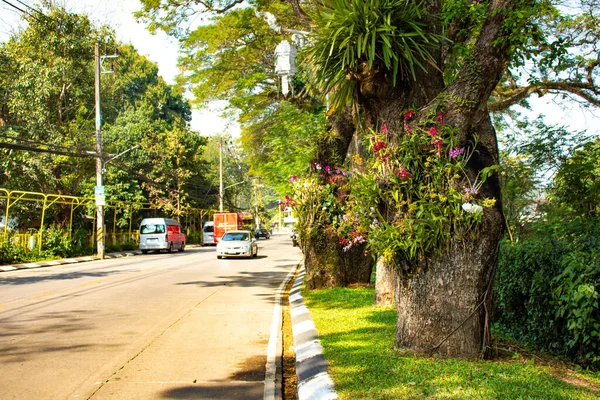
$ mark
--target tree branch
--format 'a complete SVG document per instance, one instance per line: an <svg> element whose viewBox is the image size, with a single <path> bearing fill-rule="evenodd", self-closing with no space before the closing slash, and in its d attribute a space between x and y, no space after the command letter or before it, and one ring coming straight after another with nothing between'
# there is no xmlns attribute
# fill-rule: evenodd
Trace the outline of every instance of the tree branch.
<svg viewBox="0 0 600 400"><path fill-rule="evenodd" d="M213 8L212 4L202 1L198 1L198 3L205 7L207 12L208 11L213 12L219 14L225 13L237 5L242 3L245 1L243 0L234 0L233 2L228 4L222 8L221 9L217 9Z"/></svg>
<svg viewBox="0 0 600 400"><path fill-rule="evenodd" d="M534 93L541 97L547 94L554 94L567 93L575 95L583 99L594 106L600 107L600 90L592 85L585 83L564 81L560 82L550 81L545 81L540 83L517 88L513 90L503 91L499 91L498 96L503 99L488 103L488 111L497 112L501 112L506 110L510 107L524 100Z"/></svg>
<svg viewBox="0 0 600 400"><path fill-rule="evenodd" d="M308 16L302 9L300 5L298 0L289 0L289 1L292 6L294 14L300 21L300 22L304 22L308 20Z"/></svg>
<svg viewBox="0 0 600 400"><path fill-rule="evenodd" d="M488 99L493 90L497 85L504 70L509 57L510 45L509 40L511 33L505 27L505 23L513 11L519 4L519 0L491 0L488 15L477 39L473 53L473 60L462 67L455 82L449 87L448 92L450 98L459 98L464 105L477 108Z"/></svg>

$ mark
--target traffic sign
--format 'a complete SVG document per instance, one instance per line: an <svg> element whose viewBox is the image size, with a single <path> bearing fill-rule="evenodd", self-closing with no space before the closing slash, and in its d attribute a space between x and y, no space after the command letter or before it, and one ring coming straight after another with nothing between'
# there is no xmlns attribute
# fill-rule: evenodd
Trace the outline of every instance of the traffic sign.
<svg viewBox="0 0 600 400"><path fill-rule="evenodd" d="M96 206L105 206L105 187L103 186L95 186L95 200Z"/></svg>

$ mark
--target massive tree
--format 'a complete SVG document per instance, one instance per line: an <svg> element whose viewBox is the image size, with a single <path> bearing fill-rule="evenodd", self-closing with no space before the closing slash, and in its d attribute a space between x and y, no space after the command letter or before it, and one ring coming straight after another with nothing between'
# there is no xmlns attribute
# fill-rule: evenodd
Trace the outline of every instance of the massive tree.
<svg viewBox="0 0 600 400"><path fill-rule="evenodd" d="M358 2L332 1L318 11L317 19L320 23L310 57L318 88L333 95L333 107L352 102L360 107L367 127L376 132L385 123L384 133L390 137L389 141L410 145L409 136L417 137L416 129L429 130L432 147L426 162L413 163L407 172L398 174L400 180L417 180L416 189L406 199L381 198L386 207L384 221L389 233L408 234L425 231L423 245L415 249L409 242L407 249L400 246L390 252L382 251L397 268L396 301L398 315L396 344L418 352L434 352L444 356L477 356L488 343L491 289L504 223L502 212L499 180L493 174L481 186L473 184L481 179L481 173L499 163L496 137L487 106L488 100L511 59L514 49L522 44L523 37L515 33L527 29L534 3L494 0L480 7L470 24L463 28L462 42L449 42L443 34L456 25L465 24L465 16L452 9L460 3L425 2L421 4L392 1ZM471 152L459 179L449 176L443 201L434 177L428 176L427 168L448 144ZM479 225L466 234L458 229L459 215L448 214L442 203L461 202L461 197L455 196L464 187L473 191L475 199L496 199L495 206L483 209ZM421 214L415 207L427 197L439 204L440 214ZM426 237L437 235L436 225L445 218L449 227L441 230L450 233L432 241ZM405 156L395 168L404 172ZM462 48L462 55L450 50L450 45ZM419 186L431 189L427 194L419 193ZM454 17L450 24L441 17ZM389 179L381 184L394 185Z"/></svg>
<svg viewBox="0 0 600 400"><path fill-rule="evenodd" d="M295 19L287 19L313 32L305 78L315 93L329 103L331 115L351 107L353 131L357 135L375 138L371 145L376 157L395 167L399 181L426 176L426 170L403 171L400 162L411 158L409 153L396 151L383 158L382 146L397 147L417 130L431 133L431 152L413 164L425 167L431 163L426 157L443 155L436 150L456 147L450 158L467 149L463 174L457 178L449 177L444 187L455 194L467 186L472 202L486 201L488 206L478 213L479 221L463 236L452 221L444 228L447 236L428 242L428 247L408 253L395 243L388 242L390 251L381 251L398 271L395 290L398 315L396 343L417 352L437 353L443 356L478 356L489 344L489 311L491 307L491 289L498 256L498 245L504 230L499 177L487 173L499 163L497 140L490 113L517 104L525 105L530 94L566 93L590 104L597 104L598 24L593 1L584 1L577 12L565 12L545 1L497 0L475 2L456 0L415 2L386 0L376 1L329 0L309 5L294 1L290 2ZM172 29L192 13L208 12L225 13L235 8L236 2L165 1L159 3L146 1L144 13L155 27ZM383 222L401 232L409 225L426 233L429 228L410 205L388 196L396 178L378 181ZM430 195L429 204L448 202ZM462 218L459 202L457 206L454 222ZM426 199L416 192L411 197L423 203ZM279 3L256 3L257 7ZM230 48L245 47L239 42ZM386 140L379 143L380 132ZM402 160L393 158L402 153Z"/></svg>

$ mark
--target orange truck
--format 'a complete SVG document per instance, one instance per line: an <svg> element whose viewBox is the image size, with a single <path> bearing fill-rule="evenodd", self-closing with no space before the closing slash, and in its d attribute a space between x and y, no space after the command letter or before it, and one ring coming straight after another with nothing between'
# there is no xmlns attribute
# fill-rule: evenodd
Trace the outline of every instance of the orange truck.
<svg viewBox="0 0 600 400"><path fill-rule="evenodd" d="M242 215L241 213L230 212L224 213L219 212L213 215L214 227L214 240L216 244L227 231L238 230L243 230Z"/></svg>

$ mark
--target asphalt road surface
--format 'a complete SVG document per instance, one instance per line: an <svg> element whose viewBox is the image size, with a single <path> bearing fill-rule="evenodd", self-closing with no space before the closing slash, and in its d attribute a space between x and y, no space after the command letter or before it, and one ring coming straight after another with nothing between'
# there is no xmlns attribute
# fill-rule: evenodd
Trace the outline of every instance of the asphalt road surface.
<svg viewBox="0 0 600 400"><path fill-rule="evenodd" d="M217 260L214 247L188 248L182 253L162 253L60 266L0 273L0 399L263 399L265 383L265 364L277 289L288 273L300 261L301 254L286 235L259 240L259 258Z"/></svg>

